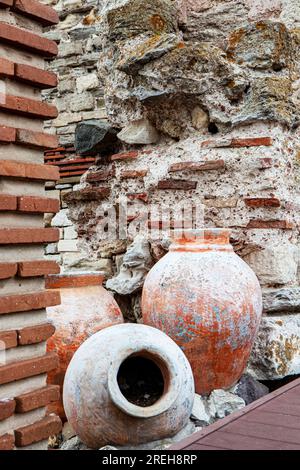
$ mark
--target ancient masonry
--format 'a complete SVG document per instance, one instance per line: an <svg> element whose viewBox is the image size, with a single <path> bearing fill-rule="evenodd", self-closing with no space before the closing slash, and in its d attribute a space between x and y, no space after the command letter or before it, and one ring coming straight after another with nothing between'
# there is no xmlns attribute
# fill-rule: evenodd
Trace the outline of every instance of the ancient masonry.
<svg viewBox="0 0 300 470"><path fill-rule="evenodd" d="M58 179L58 168L43 165L43 149L54 148L58 145L56 137L43 132L43 120L57 117L57 108L41 101L41 89L57 86L56 74L45 71L45 60L58 54L56 43L42 37L42 27L58 23L58 17L54 10L34 0L0 0L0 76L1 80L0 115L0 282L1 289L0 296L0 450L20 449L47 449L48 437L61 431L61 421L56 415L46 415L46 405L58 397L59 391L57 386L47 386L46 373L58 366L56 354L46 352L46 340L53 334L54 328L47 320L45 307L60 303L59 293L44 290L44 274L60 272L56 263L43 260L44 244L55 241L60 237L56 228L44 228L43 213L56 213L59 209L59 201L46 197L44 187L46 181Z"/></svg>
<svg viewBox="0 0 300 470"><path fill-rule="evenodd" d="M264 291L264 316L249 369L259 379L273 379L300 373L299 207L299 85L300 3L296 0L176 0L108 0L98 4L59 2L57 6L64 24L46 34L58 41L61 36L60 57L51 66L62 78L61 85L48 96L61 108L60 119L46 122L57 129L63 145L73 143L74 123L91 118L103 119L103 92L109 122L118 133L119 141L113 152L99 153L96 162L81 179L81 184L64 197L69 207L62 215L75 224L79 239L80 257L88 260L89 269L105 260L115 275L106 284L116 295L126 317L140 319L140 294L144 278L151 265L165 253L168 244L167 240L134 238L130 234L126 240L103 241L103 211L109 203L115 207L120 194L128 198L128 228L136 227L139 216L146 214L150 204L164 204L172 208L182 201L205 205L205 226L230 227L235 251L255 270ZM159 227L163 220L158 216L154 224Z"/></svg>

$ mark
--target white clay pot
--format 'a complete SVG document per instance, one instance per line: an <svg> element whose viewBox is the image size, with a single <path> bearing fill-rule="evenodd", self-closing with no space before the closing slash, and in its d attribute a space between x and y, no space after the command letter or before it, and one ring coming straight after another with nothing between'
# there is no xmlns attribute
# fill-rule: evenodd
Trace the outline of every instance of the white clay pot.
<svg viewBox="0 0 300 470"><path fill-rule="evenodd" d="M84 342L74 355L67 370L65 377L63 398L66 415L75 432L88 447L97 449L106 444L117 445L133 445L161 439L174 435L186 426L192 411L194 396L194 381L190 365L181 349L164 333L152 327L136 324L121 324L110 327L98 332Z"/></svg>

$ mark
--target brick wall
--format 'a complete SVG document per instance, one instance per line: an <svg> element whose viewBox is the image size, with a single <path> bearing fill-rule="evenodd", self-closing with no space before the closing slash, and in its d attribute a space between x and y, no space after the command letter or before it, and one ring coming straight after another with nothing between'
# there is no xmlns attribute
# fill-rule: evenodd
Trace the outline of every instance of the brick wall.
<svg viewBox="0 0 300 470"><path fill-rule="evenodd" d="M59 209L59 200L47 197L45 190L45 181L58 179L58 168L44 165L43 149L57 147L57 137L43 133L43 120L57 117L57 108L42 101L41 90L55 86L57 82L55 74L45 71L45 60L57 55L57 44L41 36L43 27L57 23L58 17L54 10L34 0L1 0L0 5L0 219L0 404L0 450L20 449L47 449L47 437L60 431L61 423L58 417L53 415L46 416L46 404L57 399L58 387L47 386L46 373L57 366L57 355L46 353L46 341L53 333L53 327L47 320L45 307L60 303L59 294L45 291L43 275L60 271L56 263L43 260L44 244L57 241L59 234L57 228L44 228L44 213L56 213Z"/></svg>

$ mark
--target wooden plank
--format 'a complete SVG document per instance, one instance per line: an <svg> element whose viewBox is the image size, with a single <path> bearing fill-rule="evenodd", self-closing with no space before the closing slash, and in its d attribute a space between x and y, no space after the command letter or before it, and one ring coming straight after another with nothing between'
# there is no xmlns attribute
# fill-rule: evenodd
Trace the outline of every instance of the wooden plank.
<svg viewBox="0 0 300 470"><path fill-rule="evenodd" d="M258 423L268 424L276 426L280 423L284 427L296 429L300 430L300 420L298 416L293 416L285 414L280 413L276 413L264 411L263 412L264 408L262 406L261 410L257 410L256 412L250 413L246 415L242 418L244 421Z"/></svg>
<svg viewBox="0 0 300 470"><path fill-rule="evenodd" d="M300 379L296 379L283 387L269 394L254 402L242 409L211 425L192 435L170 447L170 450L180 450L185 448L195 442L199 442L203 438L210 435L216 431L223 430L230 423L234 421L260 407L264 405L264 411L271 411L274 409L282 413L287 414L292 414L282 410L276 401L275 407L272 407L271 403L276 399L274 398L280 397L284 394L291 390L298 388L300 394ZM270 409L265 408L266 404L272 408Z"/></svg>
<svg viewBox="0 0 300 470"><path fill-rule="evenodd" d="M240 450L300 450L300 444L295 444L277 441L274 441L270 439L258 437L240 435L240 434L229 433L226 429L223 431L217 431L202 439L199 444L216 446L221 447L225 449Z"/></svg>
<svg viewBox="0 0 300 470"><path fill-rule="evenodd" d="M242 418L230 424L224 430L224 432L239 434L250 437L260 438L264 438L266 437L271 440L276 441L285 442L300 445L300 434L299 430L281 426L279 418L276 426L270 424L266 424L246 421Z"/></svg>
<svg viewBox="0 0 300 470"><path fill-rule="evenodd" d="M195 443L188 447L184 450L197 450L201 451L202 450L211 450L209 451L216 450L229 450L219 447L204 445L196 443Z"/></svg>
<svg viewBox="0 0 300 470"><path fill-rule="evenodd" d="M300 405L297 405L293 403L285 402L276 403L270 402L270 403L266 405L263 409L265 411L276 413L281 413L287 415L295 416L300 417Z"/></svg>

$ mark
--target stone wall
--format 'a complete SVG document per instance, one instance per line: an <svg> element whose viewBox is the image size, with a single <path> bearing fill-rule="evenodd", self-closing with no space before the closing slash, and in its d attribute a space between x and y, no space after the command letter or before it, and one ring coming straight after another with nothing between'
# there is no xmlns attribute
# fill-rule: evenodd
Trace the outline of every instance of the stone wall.
<svg viewBox="0 0 300 470"><path fill-rule="evenodd" d="M134 0L111 0L104 3L100 12L97 36L100 43L98 73L104 80L105 104L110 123L118 132L119 142L115 149L99 153L96 164L82 177L80 186L65 199L69 207L69 217L76 225L80 240L79 247L90 259L112 259L114 276L106 285L114 291L126 317L140 319L140 296L143 279L150 266L164 254L168 245L168 236L133 241L138 221L148 219L150 206L156 204L173 210L182 201L204 208L204 226L230 227L235 250L256 271L264 292L264 317L250 365L250 371L260 379L273 379L300 373L299 234L299 23L299 3L293 0L285 0L268 2L259 0L204 1ZM126 198L128 207L127 223L129 231L126 239L106 240L103 228L107 220L105 214L109 206L116 208L120 194ZM163 225L163 217L159 215L150 222L159 228ZM177 225L174 215L171 224Z"/></svg>
<svg viewBox="0 0 300 470"><path fill-rule="evenodd" d="M53 325L47 322L45 307L58 304L60 300L58 292L46 292L44 286L44 275L59 272L59 268L55 263L44 260L44 244L58 240L58 229L44 228L43 213L56 213L59 209L59 201L45 197L45 181L58 179L58 169L43 165L43 149L57 146L57 138L43 132L43 120L58 116L56 108L41 101L41 90L57 84L56 76L45 71L45 59L56 56L57 44L42 37L42 26L56 24L58 20L55 11L34 0L1 0L0 5L0 157L0 365L0 450L24 449L47 449L48 436L60 432L61 421L56 415L46 415L46 405L59 397L59 387L47 386L46 377L47 372L57 367L57 355L46 352L46 341L54 332Z"/></svg>
<svg viewBox="0 0 300 470"><path fill-rule="evenodd" d="M98 71L99 56L102 49L99 9L102 2L94 0L43 0L43 2L54 6L60 17L60 21L56 28L47 28L44 36L58 43L58 57L49 64L49 69L59 75L59 83L57 88L45 91L44 96L48 102L56 104L60 114L56 119L52 119L45 122L45 128L57 133L60 145L74 145L74 133L76 124L83 120L96 118L101 119L106 117L103 94L103 81Z"/></svg>

